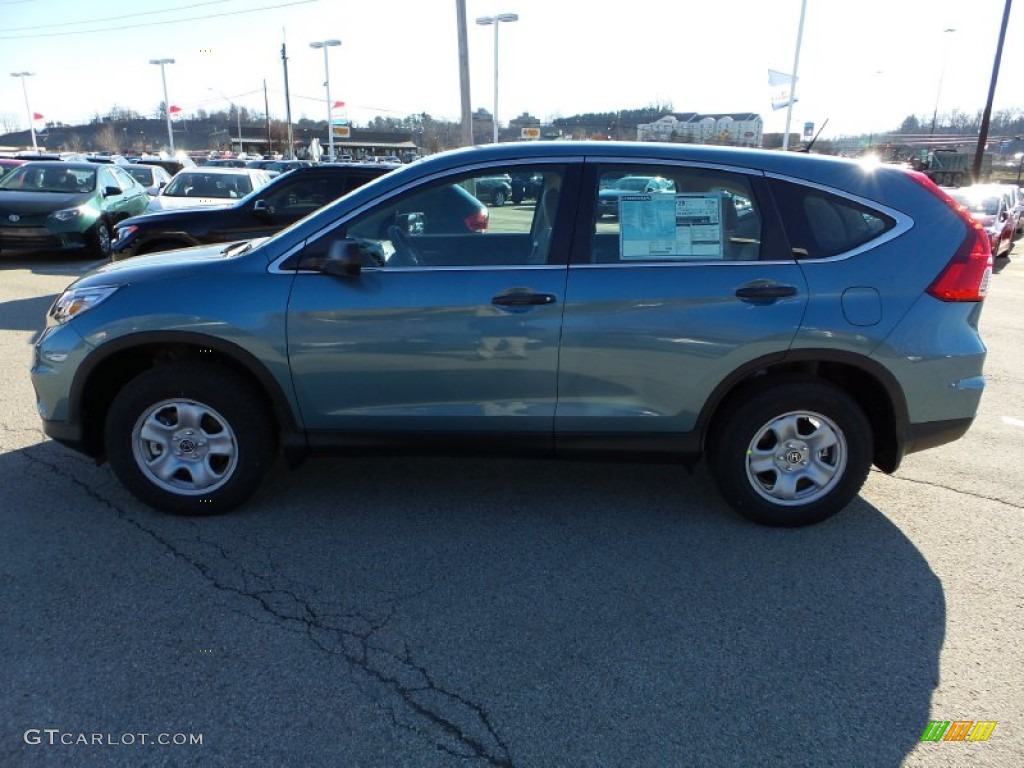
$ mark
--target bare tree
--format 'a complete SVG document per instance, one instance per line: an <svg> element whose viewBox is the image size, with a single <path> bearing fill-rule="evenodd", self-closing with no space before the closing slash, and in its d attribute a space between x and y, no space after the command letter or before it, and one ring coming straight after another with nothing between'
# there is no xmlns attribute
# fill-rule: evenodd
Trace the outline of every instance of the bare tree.
<svg viewBox="0 0 1024 768"><path fill-rule="evenodd" d="M106 123L95 135L94 139L95 143L99 149L113 153L119 152L120 147L120 139L117 131L114 125L110 123Z"/></svg>
<svg viewBox="0 0 1024 768"><path fill-rule="evenodd" d="M17 130L20 124L20 122L16 114L4 112L0 114L0 127L3 131L3 133L11 133Z"/></svg>

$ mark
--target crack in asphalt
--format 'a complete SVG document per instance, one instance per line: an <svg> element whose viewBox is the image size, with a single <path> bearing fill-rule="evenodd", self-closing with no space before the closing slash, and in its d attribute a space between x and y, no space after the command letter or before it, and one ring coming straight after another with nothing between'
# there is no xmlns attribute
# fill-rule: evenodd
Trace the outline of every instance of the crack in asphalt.
<svg viewBox="0 0 1024 768"><path fill-rule="evenodd" d="M872 474L880 476L896 481L926 486L949 491L980 500L988 501L1008 506L1014 509L1024 509L1024 504L998 497L982 494L940 483L909 477L889 474L872 467Z"/></svg>
<svg viewBox="0 0 1024 768"><path fill-rule="evenodd" d="M97 487L69 473L64 467L37 455L28 447L21 453L32 463L45 468L82 489L88 496L115 513L120 520L132 526L191 567L214 588L254 602L261 612L272 617L275 628L305 633L316 648L327 655L340 658L398 697L410 714L425 722L426 728L401 722L392 708L381 704L393 724L432 742L436 749L454 757L482 760L497 768L514 768L509 749L486 708L438 682L423 663L416 660L406 641L400 653L386 647L376 639L397 613L394 604L377 620L358 613L323 614L308 600L291 589L274 585L271 579L234 560L223 545L195 537L196 545L210 548L236 571L244 585L239 586L226 582L216 574L213 566L194 557L157 531L147 527L116 503L99 492L99 488L112 483L113 478Z"/></svg>

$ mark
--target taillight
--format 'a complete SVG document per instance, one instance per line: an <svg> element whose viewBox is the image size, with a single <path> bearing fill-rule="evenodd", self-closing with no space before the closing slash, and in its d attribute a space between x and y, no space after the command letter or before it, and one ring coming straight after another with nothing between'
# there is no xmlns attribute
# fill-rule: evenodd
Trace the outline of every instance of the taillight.
<svg viewBox="0 0 1024 768"><path fill-rule="evenodd" d="M908 171L909 176L937 196L955 212L968 227L967 235L953 256L928 288L927 293L943 301L981 301L987 293L993 269L993 257L989 238L984 227L970 215L966 207L953 199L922 172Z"/></svg>
<svg viewBox="0 0 1024 768"><path fill-rule="evenodd" d="M482 232L487 229L489 221L489 211L485 208L481 208L466 217L464 221L468 230L472 232Z"/></svg>

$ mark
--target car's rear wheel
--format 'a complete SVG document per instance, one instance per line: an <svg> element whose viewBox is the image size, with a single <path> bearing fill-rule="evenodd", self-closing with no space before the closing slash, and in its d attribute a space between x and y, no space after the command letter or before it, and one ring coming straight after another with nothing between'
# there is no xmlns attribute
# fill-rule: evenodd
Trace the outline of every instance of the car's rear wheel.
<svg viewBox="0 0 1024 768"><path fill-rule="evenodd" d="M858 405L842 390L818 380L803 377L789 379L766 387L741 400L717 425L710 441L710 464L721 494L738 512L755 522L771 526L801 526L821 522L845 507L860 490L871 467L872 427Z"/></svg>
<svg viewBox="0 0 1024 768"><path fill-rule="evenodd" d="M94 226L89 234L89 251L91 256L105 259L110 257L111 251L111 235L110 228L105 220L101 219Z"/></svg>
<svg viewBox="0 0 1024 768"><path fill-rule="evenodd" d="M492 196L492 204L496 207L500 207L504 205L507 199L506 194L504 190L499 189L494 192Z"/></svg>
<svg viewBox="0 0 1024 768"><path fill-rule="evenodd" d="M241 504L258 488L276 453L274 436L264 403L244 381L227 369L199 363L182 363L150 369L126 384L113 400L106 422L105 435L107 455L115 474L137 498L155 508L176 514L205 515L225 512Z"/></svg>

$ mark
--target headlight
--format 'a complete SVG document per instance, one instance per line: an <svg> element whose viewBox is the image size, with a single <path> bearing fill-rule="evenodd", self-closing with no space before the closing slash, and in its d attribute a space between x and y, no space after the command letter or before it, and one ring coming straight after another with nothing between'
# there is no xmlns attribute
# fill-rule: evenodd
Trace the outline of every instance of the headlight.
<svg viewBox="0 0 1024 768"><path fill-rule="evenodd" d="M98 305L108 298L122 286L116 285L107 285L88 288L70 288L58 297L49 311L49 315L56 323L64 323L81 313Z"/></svg>
<svg viewBox="0 0 1024 768"><path fill-rule="evenodd" d="M60 221L71 221L84 215L86 210L85 205L73 208L65 209L53 212L50 216Z"/></svg>
<svg viewBox="0 0 1024 768"><path fill-rule="evenodd" d="M126 225L122 226L120 225L115 227L114 239L117 241L126 239L132 235L137 231L138 226L132 225Z"/></svg>

